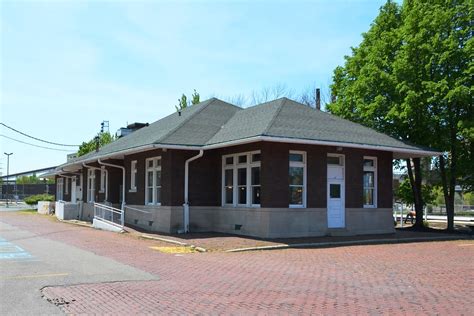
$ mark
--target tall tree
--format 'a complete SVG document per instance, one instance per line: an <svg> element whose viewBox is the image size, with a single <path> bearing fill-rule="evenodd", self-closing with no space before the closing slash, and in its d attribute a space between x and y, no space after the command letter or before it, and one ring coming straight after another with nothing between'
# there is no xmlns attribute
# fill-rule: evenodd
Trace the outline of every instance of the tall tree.
<svg viewBox="0 0 474 316"><path fill-rule="evenodd" d="M176 106L175 107L178 112L184 109L190 105L192 105L200 103L200 96L194 88L194 91L192 95L191 94L191 99L192 100L188 101L187 96L183 93L180 99L178 99L178 105Z"/></svg>
<svg viewBox="0 0 474 316"><path fill-rule="evenodd" d="M472 7L467 0L406 0L403 5L403 25L400 31L403 37L403 45L398 53L394 68L398 83L398 88L404 97L401 107L411 109L410 116L418 116L423 118L423 123L415 127L418 137L415 142L443 150L447 153L437 158L437 163L441 176L448 218L448 230L454 229L454 206L455 188L457 181L472 177L472 146L473 140L471 131L473 126L472 91L473 48L472 39ZM462 170L459 165L466 165Z"/></svg>
<svg viewBox="0 0 474 316"><path fill-rule="evenodd" d="M114 141L115 137L108 132L100 132L96 137L91 140L87 142L83 142L80 146L78 152L78 156L82 156L88 153L96 150L96 149Z"/></svg>
<svg viewBox="0 0 474 316"><path fill-rule="evenodd" d="M473 9L468 0L406 0L402 7L391 1L382 6L379 14L367 33L363 34L363 41L357 48L353 48L351 56L346 57L345 65L335 69L332 92L336 97L335 102L326 106L331 112L389 134L401 140L433 147L447 152L438 161L448 212L448 229L453 229L454 199L454 188L458 180L465 180L467 187L472 178L473 135L472 82L473 62L472 23ZM418 157L406 162L417 214L417 224L421 227L423 200L421 187L422 173L421 161Z"/></svg>

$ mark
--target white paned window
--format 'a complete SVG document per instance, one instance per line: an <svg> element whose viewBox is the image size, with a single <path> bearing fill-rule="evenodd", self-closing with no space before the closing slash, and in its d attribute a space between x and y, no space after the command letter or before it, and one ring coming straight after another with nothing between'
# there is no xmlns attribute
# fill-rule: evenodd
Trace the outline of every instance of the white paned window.
<svg viewBox="0 0 474 316"><path fill-rule="evenodd" d="M56 193L56 199L59 201L63 200L64 186L64 178L57 178Z"/></svg>
<svg viewBox="0 0 474 316"><path fill-rule="evenodd" d="M153 158L146 159L145 182L145 204L150 205L161 205L161 157L155 157Z"/></svg>
<svg viewBox="0 0 474 316"><path fill-rule="evenodd" d="M135 160L133 161L131 161L130 176L130 191L132 192L136 192L137 188L136 186L137 182L137 161Z"/></svg>
<svg viewBox="0 0 474 316"><path fill-rule="evenodd" d="M107 181L107 171L104 166L101 167L100 176L100 188L99 192L102 193L104 193L106 191Z"/></svg>
<svg viewBox="0 0 474 316"><path fill-rule="evenodd" d="M364 207L371 208L377 208L377 159L374 157L364 157L363 164L363 203Z"/></svg>
<svg viewBox="0 0 474 316"><path fill-rule="evenodd" d="M290 151L289 156L289 207L295 208L298 207L302 207L302 208L306 206L306 152L298 151Z"/></svg>
<svg viewBox="0 0 474 316"><path fill-rule="evenodd" d="M232 206L253 207L259 207L261 194L260 186L260 151L253 151L255 152L240 153L238 154L226 155L222 157L222 205Z"/></svg>
<svg viewBox="0 0 474 316"><path fill-rule="evenodd" d="M91 203L95 202L95 170L93 169L88 169L87 175L87 202Z"/></svg>
<svg viewBox="0 0 474 316"><path fill-rule="evenodd" d="M69 178L65 178L65 186L64 188L65 194L69 194Z"/></svg>

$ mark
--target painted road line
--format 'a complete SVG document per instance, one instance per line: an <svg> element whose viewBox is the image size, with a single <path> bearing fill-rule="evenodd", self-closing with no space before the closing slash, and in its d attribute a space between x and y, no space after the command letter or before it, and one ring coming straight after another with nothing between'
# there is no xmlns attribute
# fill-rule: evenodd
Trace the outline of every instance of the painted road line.
<svg viewBox="0 0 474 316"><path fill-rule="evenodd" d="M51 273L53 274L49 274L31 275L23 275L8 277L0 277L1 280L16 280L23 279L40 278L59 277L69 276L69 273Z"/></svg>
<svg viewBox="0 0 474 316"><path fill-rule="evenodd" d="M0 237L0 260L29 259L33 257L32 255L20 247L11 243Z"/></svg>

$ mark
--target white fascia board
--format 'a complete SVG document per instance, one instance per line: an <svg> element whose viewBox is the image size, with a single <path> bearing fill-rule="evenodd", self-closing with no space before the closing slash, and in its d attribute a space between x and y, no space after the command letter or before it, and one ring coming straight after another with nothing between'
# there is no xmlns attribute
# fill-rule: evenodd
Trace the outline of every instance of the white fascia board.
<svg viewBox="0 0 474 316"><path fill-rule="evenodd" d="M396 156L400 156L400 158L407 157L425 157L441 155L443 153L439 152L413 149L409 149L394 147L360 144L341 142L337 142L314 140L310 140L291 138L264 136L256 136L244 139L222 143L209 145L205 146L204 149L206 150L244 144L260 141L274 142L287 143L330 146L365 149L372 150L376 150L393 152Z"/></svg>

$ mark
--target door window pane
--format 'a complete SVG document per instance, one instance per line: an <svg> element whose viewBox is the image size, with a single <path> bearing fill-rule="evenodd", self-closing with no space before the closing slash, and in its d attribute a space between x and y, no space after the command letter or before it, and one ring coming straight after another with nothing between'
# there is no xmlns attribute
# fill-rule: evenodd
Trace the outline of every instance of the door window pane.
<svg viewBox="0 0 474 316"><path fill-rule="evenodd" d="M232 165L233 163L233 157L227 157L225 160L225 164L228 165Z"/></svg>
<svg viewBox="0 0 474 316"><path fill-rule="evenodd" d="M254 185L260 185L260 167L252 167L251 172L251 184Z"/></svg>
<svg viewBox="0 0 474 316"><path fill-rule="evenodd" d="M233 204L233 187L231 186L226 186L225 189L225 203L228 204Z"/></svg>
<svg viewBox="0 0 474 316"><path fill-rule="evenodd" d="M161 186L161 171L157 170L155 174L156 186Z"/></svg>
<svg viewBox="0 0 474 316"><path fill-rule="evenodd" d="M160 203L161 201L161 188L157 187L159 188L155 188L156 192L155 190L155 199L156 197L155 203Z"/></svg>
<svg viewBox="0 0 474 316"><path fill-rule="evenodd" d="M261 190L260 186L254 186L256 187L252 187L252 204L260 204L260 196Z"/></svg>
<svg viewBox="0 0 474 316"><path fill-rule="evenodd" d="M261 161L261 154L259 153L255 154L253 154L252 157L252 162L257 162Z"/></svg>
<svg viewBox="0 0 474 316"><path fill-rule="evenodd" d="M341 196L341 185L339 184L330 184L330 198L340 198Z"/></svg>
<svg viewBox="0 0 474 316"><path fill-rule="evenodd" d="M153 203L153 189L154 188L150 187L146 190L148 191L147 194L148 192L147 201L149 203Z"/></svg>
<svg viewBox="0 0 474 316"><path fill-rule="evenodd" d="M242 155L238 157L238 163L246 163L247 161L247 155Z"/></svg>
<svg viewBox="0 0 474 316"><path fill-rule="evenodd" d="M147 173L148 181L147 185L150 186L154 185L153 184L153 173L154 172L150 171L148 172Z"/></svg>
<svg viewBox="0 0 474 316"><path fill-rule="evenodd" d="M233 170L229 169L231 170L225 170L225 186L233 186Z"/></svg>
<svg viewBox="0 0 474 316"><path fill-rule="evenodd" d="M289 179L290 185L303 185L304 168L302 167L289 167Z"/></svg>
<svg viewBox="0 0 474 316"><path fill-rule="evenodd" d="M246 204L247 202L247 191L246 186L242 186L240 187L239 188L239 204Z"/></svg>
<svg viewBox="0 0 474 316"><path fill-rule="evenodd" d="M290 197L290 204L293 205L303 205L303 187L301 186L290 186L290 193L289 191Z"/></svg>
<svg viewBox="0 0 474 316"><path fill-rule="evenodd" d="M238 171L238 185L246 185L247 181L247 169L245 168L239 168Z"/></svg>

